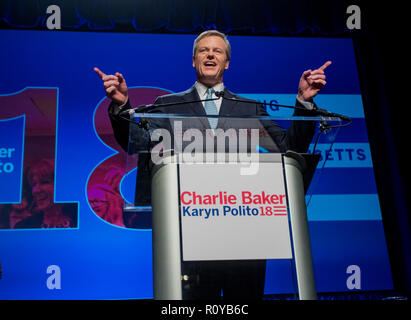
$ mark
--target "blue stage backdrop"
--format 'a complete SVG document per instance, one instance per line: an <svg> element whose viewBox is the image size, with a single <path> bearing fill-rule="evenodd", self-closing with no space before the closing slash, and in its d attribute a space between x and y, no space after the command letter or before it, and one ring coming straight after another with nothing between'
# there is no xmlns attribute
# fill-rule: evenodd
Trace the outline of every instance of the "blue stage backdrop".
<svg viewBox="0 0 411 320"><path fill-rule="evenodd" d="M0 35L2 45L0 52L0 181L0 299L125 299L152 298L152 250L149 215L122 215L122 196L127 197L127 185L132 176L125 171L123 152L114 140L106 113L108 104L101 82L93 70L95 65L108 74L121 72L129 85L132 105L152 103L158 95L186 90L195 83L195 72L192 66L192 45L195 35L135 34L1 30ZM294 104L300 76L304 70L318 68L329 59L334 63L326 69L327 85L315 100L320 107L353 117L352 125L340 130L331 150L320 142L318 149L322 156L321 181L308 191L307 201L316 283L318 292L331 292L393 289L392 280L366 128L352 42L348 39L255 37L231 36L232 61L223 81L230 90L244 97L282 104ZM294 289L283 272L290 264L271 263L267 265L266 294L289 293ZM42 216L43 210L56 210L63 219L47 222ZM289 115L291 111L267 108L272 115Z"/></svg>

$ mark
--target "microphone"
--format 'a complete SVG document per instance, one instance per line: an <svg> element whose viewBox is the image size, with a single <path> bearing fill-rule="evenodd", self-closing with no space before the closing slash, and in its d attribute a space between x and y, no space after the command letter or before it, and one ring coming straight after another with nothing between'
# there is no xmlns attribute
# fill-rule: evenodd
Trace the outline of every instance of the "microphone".
<svg viewBox="0 0 411 320"><path fill-rule="evenodd" d="M223 97L224 95L224 91L215 91L214 93L217 98Z"/></svg>
<svg viewBox="0 0 411 320"><path fill-rule="evenodd" d="M120 111L119 116L123 116L128 115L130 116L136 113L143 113L156 109L152 107L156 105L152 104L149 104L151 105L141 105L135 108L125 109L127 110Z"/></svg>
<svg viewBox="0 0 411 320"><path fill-rule="evenodd" d="M317 115L325 117L335 117L345 121L351 121L351 118L347 116L335 113L332 113L326 110L317 108L318 109L310 109L293 106L284 105L272 103L265 103L265 105L280 107L285 108L298 109L303 110L307 112L307 111L314 114L312 115ZM255 104L255 101L250 101L242 99L234 98L229 98L225 97L224 91L218 91L214 93L218 98L222 97L227 100L236 101Z"/></svg>

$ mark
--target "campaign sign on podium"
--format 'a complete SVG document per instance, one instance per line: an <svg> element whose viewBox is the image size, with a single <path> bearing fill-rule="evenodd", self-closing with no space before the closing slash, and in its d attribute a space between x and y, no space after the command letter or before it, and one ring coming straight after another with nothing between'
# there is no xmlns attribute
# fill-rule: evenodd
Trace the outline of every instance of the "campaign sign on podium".
<svg viewBox="0 0 411 320"><path fill-rule="evenodd" d="M245 163L181 163L179 168L180 192L180 207L183 261L218 260L269 259L291 259L292 255L282 159L280 154L273 154L269 156L273 162L259 162L257 170L253 170L252 174L241 173L244 168Z"/></svg>

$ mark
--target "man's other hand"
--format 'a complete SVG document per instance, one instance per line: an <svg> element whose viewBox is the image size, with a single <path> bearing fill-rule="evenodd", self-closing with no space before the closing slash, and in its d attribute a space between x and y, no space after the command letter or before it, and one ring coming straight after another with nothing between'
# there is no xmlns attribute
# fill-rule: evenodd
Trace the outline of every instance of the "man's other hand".
<svg viewBox="0 0 411 320"><path fill-rule="evenodd" d="M298 98L304 101L311 101L326 84L326 77L324 71L332 62L328 61L319 68L315 70L308 70L303 73L300 79L298 91Z"/></svg>

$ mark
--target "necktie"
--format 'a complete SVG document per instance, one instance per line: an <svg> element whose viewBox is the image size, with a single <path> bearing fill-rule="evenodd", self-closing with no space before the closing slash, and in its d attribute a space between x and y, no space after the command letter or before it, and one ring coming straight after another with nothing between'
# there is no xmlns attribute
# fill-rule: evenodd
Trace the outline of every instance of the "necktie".
<svg viewBox="0 0 411 320"><path fill-rule="evenodd" d="M205 111L207 115L217 115L218 113L216 105L214 102L215 101L205 101ZM215 130L217 126L218 118L208 118L210 125L210 127L214 130ZM214 93L214 89L212 88L208 88L207 90L207 94L206 99L212 99L212 94Z"/></svg>

